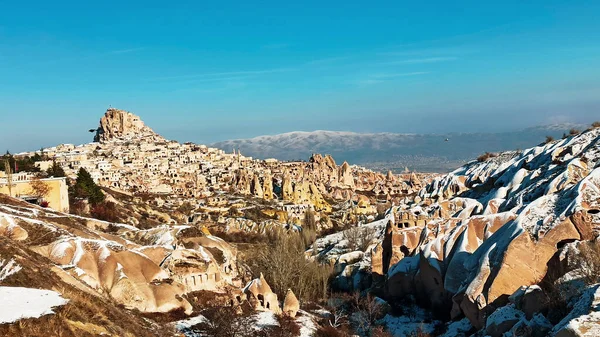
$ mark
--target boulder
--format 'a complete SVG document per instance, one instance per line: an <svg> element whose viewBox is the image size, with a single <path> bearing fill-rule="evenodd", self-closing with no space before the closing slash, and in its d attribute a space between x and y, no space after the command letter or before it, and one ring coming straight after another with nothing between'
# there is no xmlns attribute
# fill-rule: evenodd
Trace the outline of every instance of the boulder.
<svg viewBox="0 0 600 337"><path fill-rule="evenodd" d="M286 294L283 305L283 313L288 316L294 318L300 308L300 303L291 289L288 289L286 293Z"/></svg>
<svg viewBox="0 0 600 337"><path fill-rule="evenodd" d="M263 274L261 273L259 278L251 280L244 288L243 291L247 296L249 301L255 310L264 311L270 311L276 314L281 314L281 309L278 300L277 295L273 293L270 287L264 278Z"/></svg>
<svg viewBox="0 0 600 337"><path fill-rule="evenodd" d="M486 325L485 329L486 333L492 337L502 337L504 333L512 329L514 325L518 323L524 316L523 312L519 311L511 305L500 308L496 310L488 317L486 321Z"/></svg>

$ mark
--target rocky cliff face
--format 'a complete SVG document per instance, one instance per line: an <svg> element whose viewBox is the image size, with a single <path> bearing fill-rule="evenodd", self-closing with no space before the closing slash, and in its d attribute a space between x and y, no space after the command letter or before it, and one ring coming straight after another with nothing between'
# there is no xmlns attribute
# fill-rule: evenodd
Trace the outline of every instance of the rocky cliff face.
<svg viewBox="0 0 600 337"><path fill-rule="evenodd" d="M113 108L109 108L101 119L99 128L98 128L94 137L94 142L105 142L113 140L128 140L138 138L152 137L156 139L162 138L153 131L150 127L146 126L139 116L135 115L130 112Z"/></svg>
<svg viewBox="0 0 600 337"><path fill-rule="evenodd" d="M448 319L467 318L475 329L487 329L488 334L500 336L518 323L532 329L534 322L516 316L512 322L494 321L505 311L522 311L510 307L509 297L521 288L538 284L547 276L551 261L565 244L594 239L600 230L600 129L596 128L571 137L518 152L506 152L484 161L474 161L429 183L413 198L389 210L385 220L385 228L377 232L377 237L361 258L348 264L348 244L332 246L324 243L335 240L328 238L318 239L316 245L319 257L334 261L342 267L338 278L348 279L349 288L364 287L362 272L372 266L374 287L379 287L389 301L398 302L411 298Z"/></svg>

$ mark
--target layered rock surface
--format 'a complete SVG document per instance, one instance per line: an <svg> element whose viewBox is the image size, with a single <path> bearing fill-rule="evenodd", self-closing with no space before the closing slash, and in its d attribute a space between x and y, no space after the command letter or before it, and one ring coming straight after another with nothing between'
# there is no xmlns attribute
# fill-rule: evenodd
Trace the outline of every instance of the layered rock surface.
<svg viewBox="0 0 600 337"><path fill-rule="evenodd" d="M59 213L22 204L25 206L1 205L0 218L14 226L19 226L21 232L29 234L16 236L6 232L2 236L20 242L31 250L47 258L57 266L53 271L63 279L74 286L113 299L129 308L134 308L144 312L162 312L181 311L190 314L193 306L182 296L188 293L200 290L222 291L228 287L239 287L241 282L238 278L235 250L221 239L203 233L189 226L162 226L148 230L140 230L129 225L111 224L114 233L110 234L95 229L102 226L102 221ZM9 199L16 204L23 203L14 199Z"/></svg>
<svg viewBox="0 0 600 337"><path fill-rule="evenodd" d="M390 209L382 235L364 253L362 258L347 264L339 273L338 278L346 275L352 279L357 274L347 274L348 269L359 269L367 263L371 264L373 286L379 286L388 300L394 302L413 297L419 303L436 311L441 317L458 319L465 316L476 329L489 328L488 334L496 335L506 327L487 322L496 309L505 307L510 296L522 287L537 284L546 276L549 262L561 247L568 242L593 239L600 227L600 129L592 129L580 134L522 151L505 152L484 161L474 161L448 174L435 179L420 190L417 196ZM322 255L335 257L337 263L352 250L340 245L324 245L318 240L314 248ZM539 323L532 312L528 312L527 322L529 328ZM353 279L354 285L361 282Z"/></svg>
<svg viewBox="0 0 600 337"><path fill-rule="evenodd" d="M146 126L139 116L127 111L113 108L109 108L101 119L99 126L94 137L94 142L105 142L118 139L121 140L126 140L134 138L138 138L151 137L157 140L162 139L150 127Z"/></svg>

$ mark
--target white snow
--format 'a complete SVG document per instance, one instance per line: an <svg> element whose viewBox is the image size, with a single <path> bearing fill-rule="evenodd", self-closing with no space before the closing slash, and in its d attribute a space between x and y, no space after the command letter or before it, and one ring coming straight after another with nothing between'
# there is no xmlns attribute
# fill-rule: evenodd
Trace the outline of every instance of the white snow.
<svg viewBox="0 0 600 337"><path fill-rule="evenodd" d="M199 324L208 322L208 319L202 315L198 315L198 316L193 317L183 320L177 321L175 325L177 329L178 330L184 332L194 326Z"/></svg>
<svg viewBox="0 0 600 337"><path fill-rule="evenodd" d="M265 312L260 312L255 315L256 321L256 326L258 329L262 329L271 326L278 326L279 324L276 317L274 313L270 311L263 311Z"/></svg>
<svg viewBox="0 0 600 337"><path fill-rule="evenodd" d="M301 309L298 313L300 316L296 318L296 322L300 327L300 337L311 337L317 329L317 327L314 320L314 316L302 310Z"/></svg>
<svg viewBox="0 0 600 337"><path fill-rule="evenodd" d="M17 264L14 260L15 259L11 259L7 264L4 260L0 260L0 281L4 280L5 279L9 276L14 274L20 271L21 270L21 266Z"/></svg>
<svg viewBox="0 0 600 337"><path fill-rule="evenodd" d="M54 313L52 308L64 305L69 302L54 291L19 287L0 287L0 323L8 323L15 322L21 319L28 318L35 318Z"/></svg>
<svg viewBox="0 0 600 337"><path fill-rule="evenodd" d="M468 319L469 318L463 318L462 320L456 321L449 324L445 333L440 336L441 337L450 337L463 336L473 327Z"/></svg>

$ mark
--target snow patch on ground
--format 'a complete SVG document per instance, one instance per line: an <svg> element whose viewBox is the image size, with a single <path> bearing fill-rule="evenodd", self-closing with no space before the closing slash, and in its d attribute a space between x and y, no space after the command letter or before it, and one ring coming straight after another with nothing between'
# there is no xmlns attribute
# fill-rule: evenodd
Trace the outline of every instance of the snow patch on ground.
<svg viewBox="0 0 600 337"><path fill-rule="evenodd" d="M183 320L177 321L175 325L177 329L178 330L184 332L185 332L190 329L194 326L203 323L207 323L208 319L202 315L198 315L198 316L193 317Z"/></svg>
<svg viewBox="0 0 600 337"><path fill-rule="evenodd" d="M35 318L54 313L52 308L64 305L69 301L60 296L57 292L46 290L18 287L0 287L0 297L2 305L0 307L0 323L8 323L15 322L21 319L28 318Z"/></svg>

